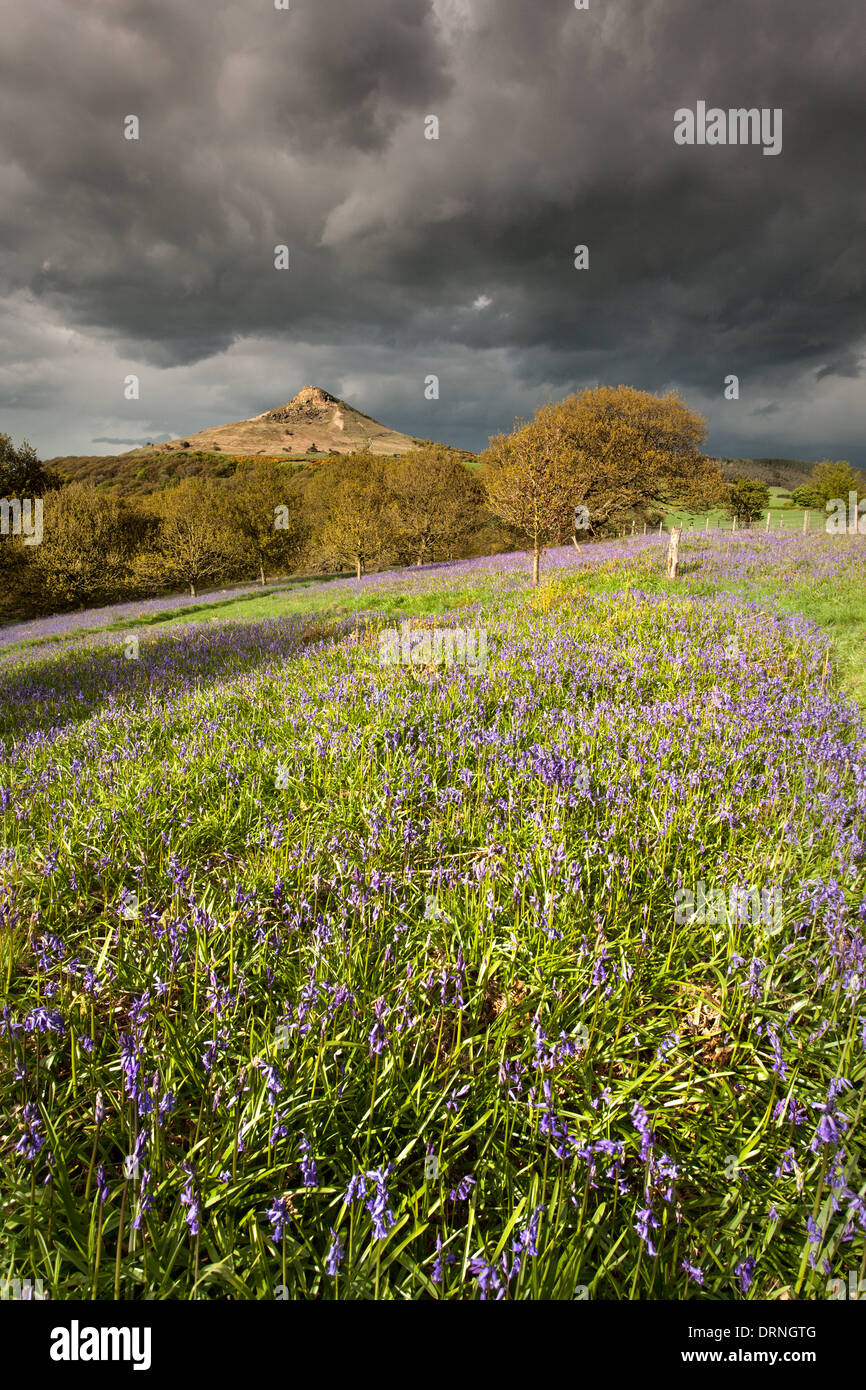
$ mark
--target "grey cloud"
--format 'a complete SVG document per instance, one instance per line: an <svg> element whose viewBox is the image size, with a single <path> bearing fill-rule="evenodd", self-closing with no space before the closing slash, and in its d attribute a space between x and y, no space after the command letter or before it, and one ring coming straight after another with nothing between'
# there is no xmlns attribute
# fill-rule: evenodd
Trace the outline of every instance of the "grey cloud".
<svg viewBox="0 0 866 1390"><path fill-rule="evenodd" d="M733 416L722 397L724 377L732 371L778 432L794 419L806 382L818 417L836 422L818 453L857 449L866 419L855 390L864 362L863 200L858 192L864 112L862 14L856 0L839 0L830 17L808 0L731 0L722 7L685 0L625 0L584 11L526 0L295 0L287 13L256 3L186 7L155 0L98 0L81 12L54 0L33 0L9 14L0 61L0 176L15 195L3 200L0 294L29 296L46 323L64 324L93 345L93 362L108 349L147 372L222 382L226 366L271 343L276 378L281 355L306 348L295 390L327 361L333 391L374 356L389 392L364 386L390 425L475 446L547 397L594 381L626 381L651 390L675 384L688 400L705 401L718 451L756 453L764 441L756 409ZM755 148L676 147L673 111L702 99L712 105L784 108L784 148L776 159ZM221 416L200 418L208 400L177 403L160 425L173 434L253 413L273 402L239 368L234 392L220 385ZM50 392L40 395L25 342L22 373L0 371L0 404L32 418L31 435L57 435ZM436 428L415 383L439 365L444 386ZM292 269L274 271L272 250L281 242L291 247ZM141 141L122 139L123 116L140 115ZM573 246L590 246L590 271L573 269ZM438 115L440 140L423 139L426 114ZM92 441L109 443L104 412Z"/></svg>

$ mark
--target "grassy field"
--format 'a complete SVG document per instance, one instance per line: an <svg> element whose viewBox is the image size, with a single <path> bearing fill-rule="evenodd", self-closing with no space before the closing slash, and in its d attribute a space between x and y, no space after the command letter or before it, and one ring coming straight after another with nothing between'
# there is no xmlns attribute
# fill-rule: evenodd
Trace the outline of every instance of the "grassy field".
<svg viewBox="0 0 866 1390"><path fill-rule="evenodd" d="M804 509L796 506L792 503L789 491L780 487L769 487L770 530L792 530L798 533L803 531ZM700 531L708 525L711 530L716 528L731 529L731 516L721 507L702 512L693 512L673 508L666 514L665 526L668 531L675 526L682 526ZM825 513L815 509L809 509L808 529L812 533L823 533L827 518ZM761 520L755 526L766 526L766 511Z"/></svg>
<svg viewBox="0 0 866 1390"><path fill-rule="evenodd" d="M525 555L278 591L141 628L139 659L127 660L118 630L8 653L0 669L0 1049L0 1107L7 1120L0 1148L0 1277L39 1280L52 1298L826 1299L833 1280L866 1272L866 1155L861 1122L866 1062L863 866L866 799L863 716L866 547L859 537L729 534L683 538L681 580L663 579L665 543L652 538L549 552L539 590L529 588ZM380 627L406 617L486 633L486 665L381 664Z"/></svg>
<svg viewBox="0 0 866 1390"><path fill-rule="evenodd" d="M773 571L753 575L707 576L690 566L686 547L683 573L677 581L667 581L658 565L644 566L637 554L625 564L593 563L590 551L589 563L563 581L595 594L611 592L621 584L623 571L645 569L640 582L651 592L708 596L729 591L748 601L769 603L788 613L805 615L823 628L830 640L841 684L866 708L866 596L858 567L834 575L832 584L816 582L813 576L795 578L792 585L780 586ZM311 613L335 618L361 612L376 612L393 617L455 612L466 606L483 602L489 597L490 581L484 573L474 575L470 566L443 567L434 583L427 572L417 580L410 574L375 576L378 588L351 580L327 587L321 584L290 585L263 596L250 595L207 608L209 621L258 621ZM147 622L162 627L200 621L205 611L195 607L163 620L157 616ZM684 540L684 547L727 544L731 538L707 540L699 533ZM856 539L850 543L854 557L866 549ZM457 570L460 579L449 584L449 570ZM612 548L602 543L598 552L605 556ZM799 537L803 521L794 531Z"/></svg>

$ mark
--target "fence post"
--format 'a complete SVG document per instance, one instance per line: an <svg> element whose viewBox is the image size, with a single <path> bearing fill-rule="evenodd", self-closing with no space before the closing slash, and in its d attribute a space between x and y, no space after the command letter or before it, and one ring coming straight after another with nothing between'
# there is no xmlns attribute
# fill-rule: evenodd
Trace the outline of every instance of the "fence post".
<svg viewBox="0 0 866 1390"><path fill-rule="evenodd" d="M666 573L666 578L671 579L677 579L679 545L682 529L680 526L672 530L670 538L667 556Z"/></svg>
<svg viewBox="0 0 866 1390"><path fill-rule="evenodd" d="M810 512L808 508L804 509L803 530L803 534L806 534L809 528L810 518Z"/></svg>

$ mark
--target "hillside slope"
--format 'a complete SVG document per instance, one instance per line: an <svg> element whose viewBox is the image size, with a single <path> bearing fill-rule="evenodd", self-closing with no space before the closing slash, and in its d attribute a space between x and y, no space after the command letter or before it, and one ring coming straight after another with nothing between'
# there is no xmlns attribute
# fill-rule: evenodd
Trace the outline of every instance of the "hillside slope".
<svg viewBox="0 0 866 1390"><path fill-rule="evenodd" d="M118 455L64 456L48 460L45 465L68 481L89 481L99 486L124 493L148 493L191 475L224 476L233 473L236 459L257 456L277 458L294 464L308 464L332 455L367 449L381 456L401 456L429 442L389 428L321 388L307 385L290 401L248 419L211 427L165 443L146 445ZM454 452L470 461L474 457L459 449Z"/></svg>
<svg viewBox="0 0 866 1390"><path fill-rule="evenodd" d="M345 452L366 448L377 454L401 454L417 447L418 440L391 429L319 387L306 385L288 402L254 417L202 430L154 448L157 453L175 452L186 446L195 450L219 451L239 455L263 454L267 455ZM155 450L137 450L132 453L149 453Z"/></svg>
<svg viewBox="0 0 866 1390"><path fill-rule="evenodd" d="M769 487L780 487L790 490L808 482L816 463L800 460L768 458L756 458L754 459L720 459L723 475L728 482L737 477L748 477L764 483Z"/></svg>

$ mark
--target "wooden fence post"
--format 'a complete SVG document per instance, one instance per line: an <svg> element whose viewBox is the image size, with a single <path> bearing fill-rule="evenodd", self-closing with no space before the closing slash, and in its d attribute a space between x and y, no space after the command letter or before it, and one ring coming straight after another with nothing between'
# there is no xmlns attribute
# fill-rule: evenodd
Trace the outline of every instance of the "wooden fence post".
<svg viewBox="0 0 866 1390"><path fill-rule="evenodd" d="M771 514L768 509L765 531L769 532L770 528Z"/></svg>
<svg viewBox="0 0 866 1390"><path fill-rule="evenodd" d="M806 534L809 528L810 518L810 512L808 508L804 509L803 530L803 534Z"/></svg>
<svg viewBox="0 0 866 1390"><path fill-rule="evenodd" d="M677 527L672 530L670 538L667 556L666 573L666 578L671 579L677 579L678 564L679 544L682 531L682 527Z"/></svg>

